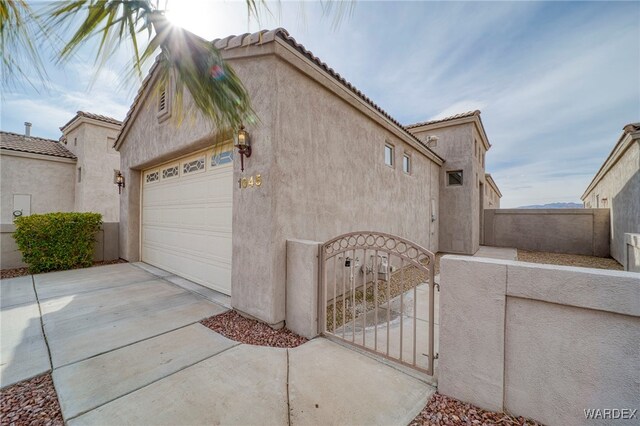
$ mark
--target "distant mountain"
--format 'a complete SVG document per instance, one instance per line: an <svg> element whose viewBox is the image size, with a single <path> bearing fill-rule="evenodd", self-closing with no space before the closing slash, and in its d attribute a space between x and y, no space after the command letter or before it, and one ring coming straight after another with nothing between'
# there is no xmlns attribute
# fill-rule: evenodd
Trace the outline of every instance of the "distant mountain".
<svg viewBox="0 0 640 426"><path fill-rule="evenodd" d="M552 203L540 205L532 205L516 207L519 209L563 209L584 208L583 204L571 202L555 202L557 203Z"/></svg>

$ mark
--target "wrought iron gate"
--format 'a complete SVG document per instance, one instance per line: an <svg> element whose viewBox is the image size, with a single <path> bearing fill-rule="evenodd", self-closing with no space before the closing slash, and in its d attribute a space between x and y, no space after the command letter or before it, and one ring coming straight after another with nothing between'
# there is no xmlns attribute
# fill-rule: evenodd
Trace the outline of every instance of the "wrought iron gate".
<svg viewBox="0 0 640 426"><path fill-rule="evenodd" d="M348 343L432 375L434 370L434 361L437 357L434 351L434 294L437 286L434 281L435 257L433 253L412 242L399 237L383 233L366 231L343 234L324 243L320 248L319 325L321 334L329 338Z"/></svg>

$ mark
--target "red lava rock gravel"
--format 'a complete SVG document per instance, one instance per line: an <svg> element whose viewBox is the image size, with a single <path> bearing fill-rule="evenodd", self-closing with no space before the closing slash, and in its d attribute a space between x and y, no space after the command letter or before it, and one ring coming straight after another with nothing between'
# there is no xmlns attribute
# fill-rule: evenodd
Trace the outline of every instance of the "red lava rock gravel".
<svg viewBox="0 0 640 426"><path fill-rule="evenodd" d="M200 323L230 339L247 344L284 348L294 348L308 341L307 339L296 334L285 328L279 330L275 330L265 324L255 320L245 318L235 311L229 311L222 314L218 315L202 320Z"/></svg>
<svg viewBox="0 0 640 426"><path fill-rule="evenodd" d="M409 426L416 426L467 425L514 425L543 426L539 423L522 417L514 417L504 413L498 413L483 410L470 404L461 402L457 400L438 393L435 393L428 402L426 406L418 416L411 422Z"/></svg>
<svg viewBox="0 0 640 426"><path fill-rule="evenodd" d="M47 373L28 380L23 381L10 386L0 391L0 425L64 425L63 420L57 396L50 374Z"/></svg>

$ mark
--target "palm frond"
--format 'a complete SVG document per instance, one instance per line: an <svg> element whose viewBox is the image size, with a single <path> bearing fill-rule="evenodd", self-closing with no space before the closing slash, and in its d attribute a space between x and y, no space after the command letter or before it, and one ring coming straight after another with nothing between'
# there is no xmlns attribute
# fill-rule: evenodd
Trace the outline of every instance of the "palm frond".
<svg viewBox="0 0 640 426"><path fill-rule="evenodd" d="M58 63L67 62L90 38L99 37L100 41L96 54L96 62L104 63L111 58L122 44L129 43L134 56L132 63L134 69L139 77L141 77L144 63L141 59L139 44L139 37L144 33L151 34L152 26L147 16L154 10L149 0L74 0L66 2L57 3L47 12L48 18L46 22L49 27L61 27L74 23L79 13L84 13L79 26L58 55ZM108 45L107 40L116 41L112 45Z"/></svg>
<svg viewBox="0 0 640 426"><path fill-rule="evenodd" d="M45 83L47 79L47 73L39 54L36 44L38 34L44 31L40 21L25 0L0 0L0 50L2 54L1 72L2 87L6 89L21 85L21 82L26 82L38 91L39 83ZM34 81L35 77L39 82Z"/></svg>
<svg viewBox="0 0 640 426"><path fill-rule="evenodd" d="M161 50L160 58L161 64L167 71L164 76L168 80L170 71L176 95L176 106L180 107L186 89L198 110L213 121L218 129L237 128L241 125L256 121L248 93L233 69L222 57L213 44L181 28L171 26L159 11L149 17L154 23L156 35L151 41L147 50L142 54L143 58L148 57L155 46L160 46Z"/></svg>

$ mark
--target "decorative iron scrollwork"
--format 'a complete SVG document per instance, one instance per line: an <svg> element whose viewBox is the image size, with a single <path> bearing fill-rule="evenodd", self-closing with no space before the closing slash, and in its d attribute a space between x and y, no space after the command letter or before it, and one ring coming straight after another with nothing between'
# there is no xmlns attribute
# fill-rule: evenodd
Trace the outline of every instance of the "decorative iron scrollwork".
<svg viewBox="0 0 640 426"><path fill-rule="evenodd" d="M426 267L430 267L434 262L434 254L420 246L405 239L395 236L389 234L365 231L344 234L326 242L322 247L322 251L324 255L325 259L347 251L361 249L382 251L420 264Z"/></svg>

